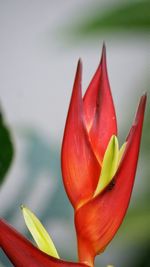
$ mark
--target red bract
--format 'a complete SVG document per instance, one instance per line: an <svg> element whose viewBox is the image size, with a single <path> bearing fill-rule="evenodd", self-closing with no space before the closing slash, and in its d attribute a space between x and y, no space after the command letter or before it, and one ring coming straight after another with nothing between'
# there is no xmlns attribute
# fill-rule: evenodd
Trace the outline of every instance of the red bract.
<svg viewBox="0 0 150 267"><path fill-rule="evenodd" d="M111 93L107 72L106 59L106 50L104 45L103 49L101 61L95 74L85 94L83 101L85 121L86 121L87 129L89 133L89 137L92 147L92 149L98 160L100 164L101 163L106 149L109 141L112 135L117 135L117 126L115 110ZM94 112L89 112L92 110Z"/></svg>
<svg viewBox="0 0 150 267"><path fill-rule="evenodd" d="M62 172L66 191L73 206L76 208L86 201L91 198L98 182L101 168L101 164L105 150L112 135L117 133L116 117L107 74L106 65L106 57L105 46L103 50L101 62L85 94L83 102L81 91L81 62L79 61L76 74L72 96L68 113L62 147Z"/></svg>
<svg viewBox="0 0 150 267"><path fill-rule="evenodd" d="M106 63L106 54L104 46L103 50L101 62L83 98L81 92L81 64L79 61L78 65L67 119L65 129L62 147L62 170L64 185L69 198L75 210L75 223L77 235L78 245L79 260L92 266L96 255L102 252L113 237L121 224L126 212L129 202L133 186L136 170L140 144L143 121L146 101L146 95L142 96L140 102L134 123L126 140L127 144L122 158L117 171L109 185L96 196L95 193L100 175L104 156L108 143L113 135L117 135L116 117L107 74Z"/></svg>
<svg viewBox="0 0 150 267"><path fill-rule="evenodd" d="M81 262L86 262L88 257L88 262L93 261L95 255L101 253L114 236L120 225L124 217L129 203L134 181L135 174L138 157L139 147L143 118L145 103L145 96L142 96L135 122L133 126L127 139L128 141L126 150L119 169L114 177L113 184L107 187L104 192L93 198L80 208L81 209L76 210L75 219L78 241L79 254Z"/></svg>
<svg viewBox="0 0 150 267"><path fill-rule="evenodd" d="M35 246L19 233L4 221L4 220L0 219L0 246L4 251L8 257L15 267L87 267L86 265L78 263L73 263L53 258L53 257L49 256L38 249Z"/></svg>
<svg viewBox="0 0 150 267"><path fill-rule="evenodd" d="M97 184L99 176L100 167L92 149L90 143L84 121L83 105L81 93L81 62L79 61L77 69L71 101L69 110L67 120L62 148L62 168L65 186L69 197L74 207L76 207L81 204L81 201L84 201L92 197L93 191Z"/></svg>

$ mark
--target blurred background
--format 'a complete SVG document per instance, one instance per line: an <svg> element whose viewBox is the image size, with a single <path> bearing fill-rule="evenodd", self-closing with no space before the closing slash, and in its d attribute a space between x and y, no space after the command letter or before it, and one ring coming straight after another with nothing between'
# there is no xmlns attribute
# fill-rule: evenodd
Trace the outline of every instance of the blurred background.
<svg viewBox="0 0 150 267"><path fill-rule="evenodd" d="M68 0L64 1L52 0L13 0L0 0L0 130L0 216L5 218L17 229L30 238L27 231L19 208L21 204L27 205L38 216L50 233L61 257L70 260L77 260L75 233L73 223L73 211L64 191L62 183L60 167L60 153L62 137L78 58L81 57L83 62L83 93L87 87L100 59L102 44L104 40L107 48L107 58L109 77L117 113L120 141L123 141L131 125L139 98L144 91L150 92L150 1L88 0ZM150 210L149 206L150 200L149 166L150 158L150 107L148 99L140 156L133 195L127 215L121 227L116 236L103 254L97 257L96 266L104 267L111 263L116 267L150 267ZM0 255L0 267L11 267L11 264L1 250Z"/></svg>

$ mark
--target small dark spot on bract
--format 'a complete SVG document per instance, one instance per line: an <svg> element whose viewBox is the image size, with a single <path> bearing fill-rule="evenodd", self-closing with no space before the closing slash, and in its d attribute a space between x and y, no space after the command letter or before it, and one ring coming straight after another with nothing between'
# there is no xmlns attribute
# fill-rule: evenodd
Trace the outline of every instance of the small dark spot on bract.
<svg viewBox="0 0 150 267"><path fill-rule="evenodd" d="M113 179L108 186L108 190L112 190L115 185L115 180Z"/></svg>

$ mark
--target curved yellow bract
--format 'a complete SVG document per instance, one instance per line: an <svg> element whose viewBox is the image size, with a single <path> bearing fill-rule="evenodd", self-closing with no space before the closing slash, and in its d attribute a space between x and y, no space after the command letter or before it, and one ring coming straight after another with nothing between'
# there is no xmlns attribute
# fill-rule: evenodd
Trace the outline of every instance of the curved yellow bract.
<svg viewBox="0 0 150 267"><path fill-rule="evenodd" d="M37 217L36 217L34 213L32 212L26 207L22 205L21 207L26 225L30 232L32 236L40 250L51 256L56 257L54 258L59 258L59 256L52 240L48 233Z"/></svg>

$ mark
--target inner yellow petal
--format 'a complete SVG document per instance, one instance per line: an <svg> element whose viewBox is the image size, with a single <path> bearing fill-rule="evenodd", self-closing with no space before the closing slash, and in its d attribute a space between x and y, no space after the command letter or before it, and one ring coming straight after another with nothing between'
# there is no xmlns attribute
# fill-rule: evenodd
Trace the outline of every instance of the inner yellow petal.
<svg viewBox="0 0 150 267"><path fill-rule="evenodd" d="M115 174L118 166L119 148L118 141L117 137L113 135L110 140L106 150L104 156L102 164L101 174L99 180L97 187L94 194L94 197L100 193L110 182Z"/></svg>
<svg viewBox="0 0 150 267"><path fill-rule="evenodd" d="M26 225L38 246L40 250L46 253L47 254L52 256L56 258L59 258L59 256L52 240L48 233L37 217L26 207L22 206L21 207Z"/></svg>

